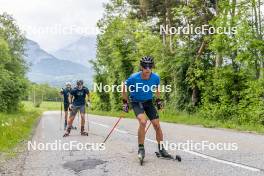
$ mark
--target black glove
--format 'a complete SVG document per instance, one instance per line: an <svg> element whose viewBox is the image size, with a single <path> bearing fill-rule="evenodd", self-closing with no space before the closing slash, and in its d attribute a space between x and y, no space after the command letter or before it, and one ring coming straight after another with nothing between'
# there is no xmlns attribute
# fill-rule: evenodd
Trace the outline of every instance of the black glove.
<svg viewBox="0 0 264 176"><path fill-rule="evenodd" d="M129 112L129 108L128 101L124 99L123 100L123 104L122 108L124 112L128 113Z"/></svg>
<svg viewBox="0 0 264 176"><path fill-rule="evenodd" d="M156 98L156 105L158 110L163 109L164 105L163 100L158 98L157 100Z"/></svg>

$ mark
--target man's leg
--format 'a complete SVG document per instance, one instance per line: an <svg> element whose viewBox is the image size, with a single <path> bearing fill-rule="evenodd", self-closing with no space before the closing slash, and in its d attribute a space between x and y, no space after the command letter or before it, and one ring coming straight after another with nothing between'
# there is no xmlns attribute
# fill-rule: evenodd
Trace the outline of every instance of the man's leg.
<svg viewBox="0 0 264 176"><path fill-rule="evenodd" d="M67 129L64 135L64 137L68 136L70 134L72 127L73 122L78 111L78 108L74 107L73 108L71 111L69 119L68 117Z"/></svg>
<svg viewBox="0 0 264 176"><path fill-rule="evenodd" d="M137 117L139 123L138 134L138 156L141 160L142 159L146 156L145 155L144 143L145 137L145 130L147 122L147 121L144 114L142 113L140 114L138 114Z"/></svg>
<svg viewBox="0 0 264 176"><path fill-rule="evenodd" d="M85 119L85 105L84 105L80 107L81 121L81 135L88 135L88 133L84 131Z"/></svg>
<svg viewBox="0 0 264 176"><path fill-rule="evenodd" d="M161 156L166 157L170 157L170 156L167 152L162 144L163 140L163 133L160 125L159 116L155 107L152 102L147 102L144 107L145 111L153 126L156 132L156 139L158 143L158 149Z"/></svg>
<svg viewBox="0 0 264 176"><path fill-rule="evenodd" d="M162 130L160 126L160 122L159 119L153 119L155 120L151 120L151 122L156 132L156 139L159 145L163 140L163 134Z"/></svg>
<svg viewBox="0 0 264 176"><path fill-rule="evenodd" d="M132 102L132 107L135 114L137 118L139 123L138 134L138 147L139 147L138 151L138 155L140 158L144 158L145 154L144 144L145 136L145 129L147 121L145 115L144 116L144 111L142 103L134 102Z"/></svg>
<svg viewBox="0 0 264 176"><path fill-rule="evenodd" d="M67 126L68 114L69 104L65 103L64 104L64 120L65 118L64 125L64 129L65 131Z"/></svg>
<svg viewBox="0 0 264 176"><path fill-rule="evenodd" d="M144 145L145 135L145 130L147 122L147 121L144 114L139 114L137 117L139 123L138 134L138 142L139 146L140 144Z"/></svg>
<svg viewBox="0 0 264 176"><path fill-rule="evenodd" d="M64 111L65 115L64 128L65 130L67 126L68 116L68 111Z"/></svg>

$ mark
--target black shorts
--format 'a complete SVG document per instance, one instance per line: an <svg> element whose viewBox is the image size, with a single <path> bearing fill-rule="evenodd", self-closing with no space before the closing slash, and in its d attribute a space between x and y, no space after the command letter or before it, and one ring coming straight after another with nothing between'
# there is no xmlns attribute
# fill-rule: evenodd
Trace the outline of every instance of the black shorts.
<svg viewBox="0 0 264 176"><path fill-rule="evenodd" d="M68 111L69 109L69 103L64 103L64 111Z"/></svg>
<svg viewBox="0 0 264 176"><path fill-rule="evenodd" d="M150 101L142 102L131 102L132 107L136 116L140 115L138 114L143 114L145 112L147 116L149 119L150 120L158 119L159 117L159 116L155 107L152 101L153 100L148 100Z"/></svg>

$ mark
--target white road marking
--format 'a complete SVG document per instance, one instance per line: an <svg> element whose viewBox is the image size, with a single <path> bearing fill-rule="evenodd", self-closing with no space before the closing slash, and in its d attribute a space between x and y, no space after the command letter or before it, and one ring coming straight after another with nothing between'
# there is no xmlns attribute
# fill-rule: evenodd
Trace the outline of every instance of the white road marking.
<svg viewBox="0 0 264 176"><path fill-rule="evenodd" d="M230 165L237 167L243 168L249 170L257 172L260 172L261 170L257 168L252 167L245 165L237 163L236 163L229 161L218 159L214 157L199 153L194 151L186 150L181 150L183 151L194 155L199 156L203 158L211 160L217 162Z"/></svg>
<svg viewBox="0 0 264 176"><path fill-rule="evenodd" d="M245 169L256 172L260 172L261 170L261 169L237 163L229 161L218 159L214 157L197 152L188 150L185 150L181 149L181 151L194 155L207 159L213 161L224 164L231 165L235 167L239 167ZM93 121L90 123L95 124L106 128L110 128L109 127L108 125L100 124L102 123L93 122ZM120 130L117 128L115 128L115 131L120 132L118 133L129 134L129 132L121 130ZM157 143L157 141L147 138L145 138L145 140L153 143ZM132 135L135 137L137 137L137 135Z"/></svg>
<svg viewBox="0 0 264 176"><path fill-rule="evenodd" d="M103 124L92 121L90 123L98 125L106 128L110 128L110 126ZM121 130L117 128L115 128L114 131L116 131L120 133L126 134L129 132L122 130Z"/></svg>
<svg viewBox="0 0 264 176"><path fill-rule="evenodd" d="M94 124L107 128L111 127L110 126L99 123L91 121L91 122L89 123Z"/></svg>

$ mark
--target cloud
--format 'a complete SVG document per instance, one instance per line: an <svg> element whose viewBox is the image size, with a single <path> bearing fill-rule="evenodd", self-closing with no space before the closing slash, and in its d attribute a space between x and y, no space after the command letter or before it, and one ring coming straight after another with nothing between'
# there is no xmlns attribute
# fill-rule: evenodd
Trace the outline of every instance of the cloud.
<svg viewBox="0 0 264 176"><path fill-rule="evenodd" d="M18 24L22 29L26 31L26 36L31 39L37 41L44 49L51 50L55 50L66 45L76 39L82 35L86 34L90 34L95 35L97 30L96 29L96 25L97 21L101 18L104 10L102 4L108 2L108 0L58 0L23 0L25 1L17 0L0 0L1 8L0 13L5 12L12 15L16 19Z"/></svg>

